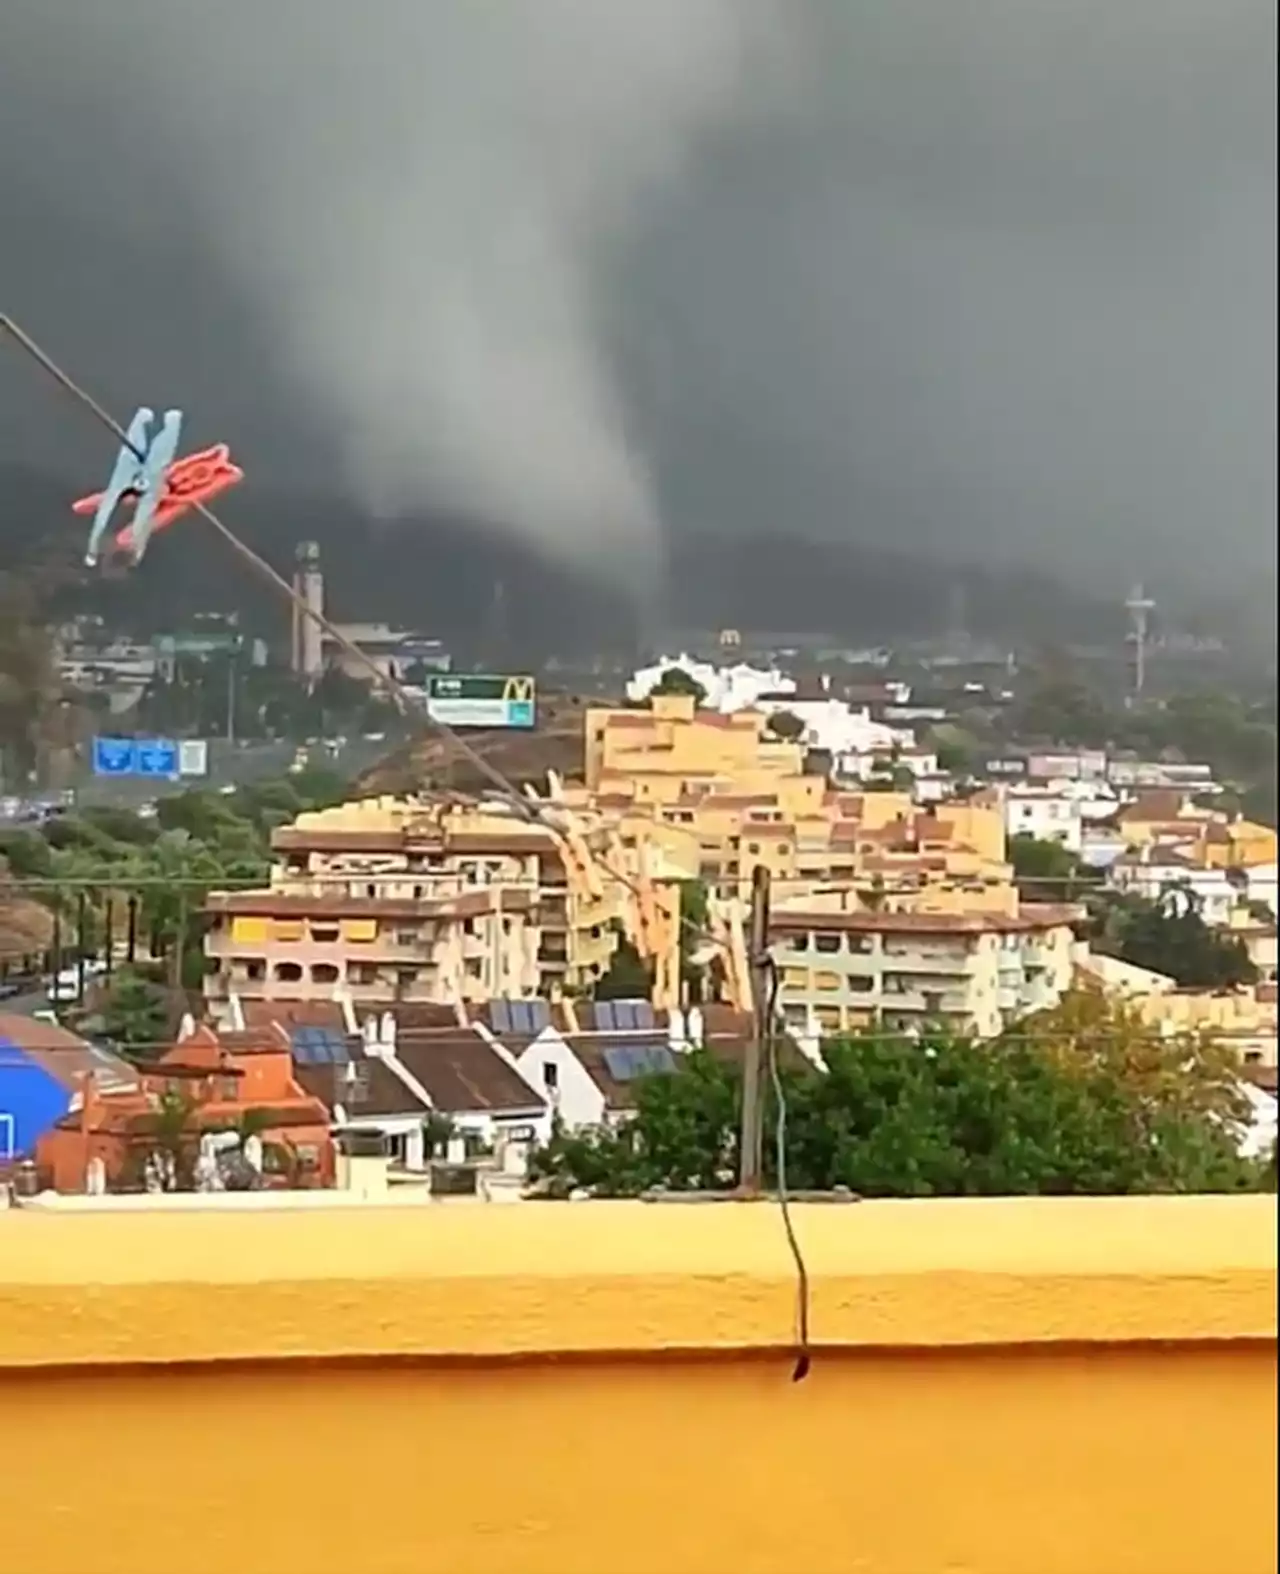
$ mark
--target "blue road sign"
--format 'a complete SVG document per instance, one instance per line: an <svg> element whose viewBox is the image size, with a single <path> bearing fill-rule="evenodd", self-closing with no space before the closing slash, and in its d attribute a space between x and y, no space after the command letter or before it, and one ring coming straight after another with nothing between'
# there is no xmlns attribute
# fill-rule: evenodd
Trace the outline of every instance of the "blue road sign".
<svg viewBox="0 0 1280 1574"><path fill-rule="evenodd" d="M176 778L179 773L179 750L176 741L161 739L147 739L137 741L136 774L141 777L167 779Z"/></svg>
<svg viewBox="0 0 1280 1574"><path fill-rule="evenodd" d="M92 747L92 767L95 774L109 776L127 776L135 774L137 766L137 746L135 740L126 738L94 737Z"/></svg>
<svg viewBox="0 0 1280 1574"><path fill-rule="evenodd" d="M92 746L92 767L95 775L117 777L139 777L151 779L173 779L179 775L179 746L174 740L95 737Z"/></svg>

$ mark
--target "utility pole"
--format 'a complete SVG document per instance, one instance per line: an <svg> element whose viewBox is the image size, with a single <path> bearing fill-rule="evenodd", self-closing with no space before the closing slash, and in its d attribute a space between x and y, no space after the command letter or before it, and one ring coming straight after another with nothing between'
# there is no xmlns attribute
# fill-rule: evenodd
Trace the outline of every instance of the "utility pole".
<svg viewBox="0 0 1280 1574"><path fill-rule="evenodd" d="M766 1049L773 1030L771 1018L772 997L769 934L770 873L766 867L757 864L753 871L750 915L748 932L753 1018L753 1028L744 1065L742 1120L740 1147L739 1191L744 1195L759 1195L762 1180L763 1142L762 1073Z"/></svg>
<svg viewBox="0 0 1280 1574"><path fill-rule="evenodd" d="M234 744L235 740L237 660L238 650L233 648L228 654L228 680L225 734L228 744Z"/></svg>

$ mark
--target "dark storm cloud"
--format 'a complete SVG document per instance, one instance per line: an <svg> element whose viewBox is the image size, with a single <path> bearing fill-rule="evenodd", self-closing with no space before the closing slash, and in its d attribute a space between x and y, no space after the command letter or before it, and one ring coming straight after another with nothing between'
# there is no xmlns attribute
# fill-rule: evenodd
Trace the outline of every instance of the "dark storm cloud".
<svg viewBox="0 0 1280 1574"><path fill-rule="evenodd" d="M668 530L771 528L1049 565L1087 583L1132 576L1230 594L1268 584L1275 500L1275 18L1266 0L828 0L305 0L111 0L6 0L0 54L0 295L122 406L176 395L281 478L323 471L362 508L455 507L630 579ZM14 369L0 368L6 433L48 432L48 406L28 403L17 425Z"/></svg>

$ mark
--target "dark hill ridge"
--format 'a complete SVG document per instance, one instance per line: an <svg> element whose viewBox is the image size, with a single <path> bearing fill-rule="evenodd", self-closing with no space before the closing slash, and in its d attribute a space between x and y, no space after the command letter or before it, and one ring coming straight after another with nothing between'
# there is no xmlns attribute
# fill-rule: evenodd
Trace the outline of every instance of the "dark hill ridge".
<svg viewBox="0 0 1280 1574"><path fill-rule="evenodd" d="M482 644L492 660L495 647L526 666L549 654L628 653L646 642L628 600L490 528L443 514L411 521L379 522L359 518L332 500L259 491L250 480L224 503L225 519L282 571L288 572L298 540L318 541L328 580L330 610L338 619L386 621L434 631L463 653ZM1014 642L1070 641L1118 637L1120 611L1026 570L966 567L862 545L798 540L780 533L753 537L700 531L670 541L664 625L827 631L861 644L940 633L960 584L969 625L976 635ZM251 578L198 519L191 519L155 538L143 574L81 583L85 606L150 628L180 624L199 611L240 609L249 627L281 639L287 622L276 596ZM53 557L74 568L84 528L68 511L75 486L18 465L0 466L0 561L7 565Z"/></svg>

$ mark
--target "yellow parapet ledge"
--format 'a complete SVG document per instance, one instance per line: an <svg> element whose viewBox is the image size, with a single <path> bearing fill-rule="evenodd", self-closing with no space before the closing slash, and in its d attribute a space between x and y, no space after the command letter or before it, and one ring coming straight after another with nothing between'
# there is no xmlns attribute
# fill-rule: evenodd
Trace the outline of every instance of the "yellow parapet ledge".
<svg viewBox="0 0 1280 1574"><path fill-rule="evenodd" d="M341 1358L476 1358L778 1349L793 1338L797 1281L776 1205L607 1203L59 1213L20 1209L0 1214L0 1368ZM1276 1336L1277 1213L1272 1197L912 1201L800 1206L792 1211L811 1277L813 1344L831 1349L1265 1340Z"/></svg>

